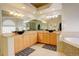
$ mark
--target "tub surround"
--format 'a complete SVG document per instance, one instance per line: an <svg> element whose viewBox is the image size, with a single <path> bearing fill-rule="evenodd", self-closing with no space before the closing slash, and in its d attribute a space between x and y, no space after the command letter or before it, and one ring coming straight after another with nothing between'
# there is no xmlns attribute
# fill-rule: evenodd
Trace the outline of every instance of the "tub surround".
<svg viewBox="0 0 79 59"><path fill-rule="evenodd" d="M61 33L60 38L58 41L58 52L60 52L64 54L70 56L68 55L75 56L79 56L79 33L77 32L63 32L65 33Z"/></svg>
<svg viewBox="0 0 79 59"><path fill-rule="evenodd" d="M71 37L66 37L68 38L64 38L63 42L65 42L77 48L79 48L79 38Z"/></svg>
<svg viewBox="0 0 79 59"><path fill-rule="evenodd" d="M63 32L65 33L61 33L61 37L62 36L60 40L64 41L65 42L78 48L79 48L79 32Z"/></svg>
<svg viewBox="0 0 79 59"><path fill-rule="evenodd" d="M79 48L77 48L74 46L70 44L63 41L62 41L58 43L60 44L59 45L58 48L59 46L58 52L63 54L67 56L79 56Z"/></svg>

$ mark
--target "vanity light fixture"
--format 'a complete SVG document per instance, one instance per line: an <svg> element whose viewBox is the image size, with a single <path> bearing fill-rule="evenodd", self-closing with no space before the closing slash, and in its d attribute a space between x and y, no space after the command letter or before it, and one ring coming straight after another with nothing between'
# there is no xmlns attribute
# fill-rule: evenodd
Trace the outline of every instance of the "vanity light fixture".
<svg viewBox="0 0 79 59"><path fill-rule="evenodd" d="M52 16L47 16L48 19L52 18Z"/></svg>
<svg viewBox="0 0 79 59"><path fill-rule="evenodd" d="M57 16L59 15L54 15L52 16L47 16L48 19L55 18L59 17Z"/></svg>
<svg viewBox="0 0 79 59"><path fill-rule="evenodd" d="M53 18L57 18L58 16L59 15L54 15Z"/></svg>

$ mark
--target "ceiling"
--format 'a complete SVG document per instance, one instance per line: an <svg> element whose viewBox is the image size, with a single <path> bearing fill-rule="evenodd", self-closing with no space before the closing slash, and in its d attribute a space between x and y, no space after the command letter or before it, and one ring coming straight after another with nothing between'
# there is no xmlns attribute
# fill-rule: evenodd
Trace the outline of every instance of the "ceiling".
<svg viewBox="0 0 79 59"><path fill-rule="evenodd" d="M49 3L30 3L37 8L47 5Z"/></svg>
<svg viewBox="0 0 79 59"><path fill-rule="evenodd" d="M21 14L25 15L21 18L25 20L36 19L42 19L40 20L44 19L48 19L54 16L55 15L60 15L61 13L61 4L59 3L0 3L0 9L5 10L10 12L19 13L17 14Z"/></svg>

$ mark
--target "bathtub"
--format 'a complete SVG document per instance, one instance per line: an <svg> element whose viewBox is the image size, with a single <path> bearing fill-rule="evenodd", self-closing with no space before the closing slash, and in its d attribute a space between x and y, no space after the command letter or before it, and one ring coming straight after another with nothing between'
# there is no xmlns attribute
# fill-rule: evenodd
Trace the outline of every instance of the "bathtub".
<svg viewBox="0 0 79 59"><path fill-rule="evenodd" d="M76 47L79 48L79 37L64 37L63 41L67 43Z"/></svg>

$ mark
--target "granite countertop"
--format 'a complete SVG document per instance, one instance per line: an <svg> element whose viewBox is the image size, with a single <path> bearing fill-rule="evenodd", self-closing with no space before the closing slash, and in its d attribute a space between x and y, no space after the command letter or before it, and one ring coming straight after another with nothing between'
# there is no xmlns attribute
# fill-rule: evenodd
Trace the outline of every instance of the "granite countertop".
<svg viewBox="0 0 79 59"><path fill-rule="evenodd" d="M11 33L2 33L1 35L6 37L10 37L14 35Z"/></svg>

